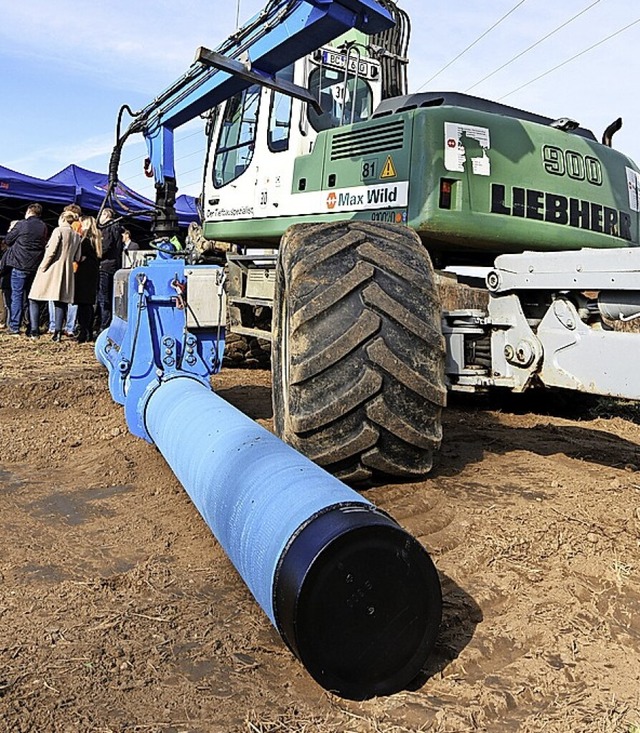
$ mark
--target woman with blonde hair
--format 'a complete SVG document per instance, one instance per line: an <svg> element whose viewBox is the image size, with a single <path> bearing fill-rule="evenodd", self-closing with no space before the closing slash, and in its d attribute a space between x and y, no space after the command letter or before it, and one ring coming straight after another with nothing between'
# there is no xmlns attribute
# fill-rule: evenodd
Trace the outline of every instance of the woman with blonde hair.
<svg viewBox="0 0 640 733"><path fill-rule="evenodd" d="M77 341L81 343L93 340L94 305L96 301L99 275L99 263L102 253L102 237L95 218L91 216L83 216L80 221L82 229L82 234L80 260L75 273L75 281L74 302L78 308L77 316L78 334Z"/></svg>
<svg viewBox="0 0 640 733"><path fill-rule="evenodd" d="M29 295L30 338L39 338L40 309L43 304L50 300L54 301L55 315L55 328L53 341L61 341L63 325L66 317L68 305L74 301L74 272L73 263L80 261L81 237L71 226L79 220L77 214L71 211L63 211L58 220L58 225L53 231L45 248L44 257L37 270Z"/></svg>

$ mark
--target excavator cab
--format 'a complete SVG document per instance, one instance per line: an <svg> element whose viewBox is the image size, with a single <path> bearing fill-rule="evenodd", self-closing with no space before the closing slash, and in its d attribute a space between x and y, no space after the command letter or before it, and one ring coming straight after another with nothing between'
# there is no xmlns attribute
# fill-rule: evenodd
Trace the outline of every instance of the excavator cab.
<svg viewBox="0 0 640 733"><path fill-rule="evenodd" d="M216 112L208 129L208 159L203 196L204 230L214 227L221 222L234 222L258 218L266 221L283 215L284 204L289 202L296 158L311 153L319 132L368 120L382 101L392 95L406 93L406 56L409 37L409 20L407 15L393 3L385 0L382 4L395 19L394 28L369 36L355 29L277 72L276 79L308 90L315 104L291 96L275 89L254 85L228 99ZM265 231L260 228L260 241L253 245L265 247ZM240 236L244 246L253 246L244 234ZM273 236L273 245L280 237Z"/></svg>
<svg viewBox="0 0 640 733"><path fill-rule="evenodd" d="M254 85L235 95L224 104L209 134L210 161L205 180L205 221L217 221L261 214L275 216L284 196L290 193L295 158L310 152L319 132L368 119L382 99L381 64L364 44L364 34L359 39L343 40L336 46L327 46L277 73L276 78L297 84L309 90L318 105L307 104L284 93Z"/></svg>

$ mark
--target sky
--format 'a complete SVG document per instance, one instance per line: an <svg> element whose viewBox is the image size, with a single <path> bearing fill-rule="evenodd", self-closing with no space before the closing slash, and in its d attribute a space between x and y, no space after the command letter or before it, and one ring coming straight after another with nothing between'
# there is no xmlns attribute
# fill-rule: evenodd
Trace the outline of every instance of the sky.
<svg viewBox="0 0 640 733"><path fill-rule="evenodd" d="M71 163L105 173L115 137L116 116L122 103L139 110L186 71L198 46L216 49L230 33L264 7L267 0L106 0L100 3L85 0L0 0L0 164L27 174L47 178ZM441 0L401 0L397 3L412 17L409 76L410 91L464 91L554 118L568 117L593 130L599 140L605 127L620 115L624 125L613 144L640 164L640 96L637 83L640 75L640 6L631 0ZM179 192L198 196L205 148L200 120L176 130L176 164ZM119 178L143 195L152 196L153 182L144 176L142 165L147 150L140 135L124 148Z"/></svg>

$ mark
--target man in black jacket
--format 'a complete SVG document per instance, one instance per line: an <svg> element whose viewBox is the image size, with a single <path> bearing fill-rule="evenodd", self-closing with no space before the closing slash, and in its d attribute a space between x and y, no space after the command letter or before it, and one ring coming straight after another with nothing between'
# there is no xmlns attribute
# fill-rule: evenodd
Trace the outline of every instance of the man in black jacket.
<svg viewBox="0 0 640 733"><path fill-rule="evenodd" d="M6 259L6 265L11 268L11 300L8 333L15 335L19 333L21 323L29 291L39 265L43 258L47 237L47 227L41 219L42 211L41 204L33 203L27 207L24 220L18 222L6 235L5 241L9 248Z"/></svg>
<svg viewBox="0 0 640 733"><path fill-rule="evenodd" d="M114 214L110 208L104 208L99 223L102 228L102 258L100 263L98 293L98 303L100 314L100 331L108 328L112 319L113 284L116 271L122 267L122 253L123 249L122 226L112 221Z"/></svg>

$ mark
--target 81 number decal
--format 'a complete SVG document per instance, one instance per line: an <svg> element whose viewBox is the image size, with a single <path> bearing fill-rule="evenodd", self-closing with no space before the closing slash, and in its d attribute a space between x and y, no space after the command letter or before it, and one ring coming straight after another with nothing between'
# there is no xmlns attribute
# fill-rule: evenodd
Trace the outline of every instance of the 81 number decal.
<svg viewBox="0 0 640 733"><path fill-rule="evenodd" d="M565 151L554 146L544 145L543 150L543 162L545 170L552 175L567 176L575 180L585 180L594 185L602 185L603 177L601 163L597 158L590 156L583 156L577 152L569 150Z"/></svg>
<svg viewBox="0 0 640 733"><path fill-rule="evenodd" d="M361 178L363 180L365 180L373 178L377 178L377 159L373 159L371 160L367 160L362 163Z"/></svg>

